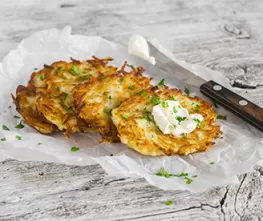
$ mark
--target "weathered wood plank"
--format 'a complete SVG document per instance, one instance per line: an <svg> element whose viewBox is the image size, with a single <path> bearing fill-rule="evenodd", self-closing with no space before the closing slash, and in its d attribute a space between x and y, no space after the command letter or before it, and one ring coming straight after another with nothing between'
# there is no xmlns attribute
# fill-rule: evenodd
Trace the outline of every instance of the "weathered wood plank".
<svg viewBox="0 0 263 221"><path fill-rule="evenodd" d="M199 64L224 73L235 87L235 91L263 107L263 77L262 73L263 61L262 57L263 41L263 5L261 0L244 1L234 0L185 1L175 0L143 0L130 1L82 0L71 1L61 0L30 0L26 1L2 0L0 4L0 60L24 38L36 31L55 27L61 28L68 24L72 26L74 34L99 35L125 45L131 33L138 33L148 37L157 37L162 45L173 51L176 58L192 63ZM0 164L0 220L135 220L263 220L263 194L262 190L263 172L262 168L256 168L253 172L240 177L239 185L230 185L213 189L204 193L193 194L177 191L163 191L151 186L142 179L113 178L107 176L100 166L92 166L80 167L38 162L20 162L12 160L8 160ZM174 205L168 206L164 203L170 199L174 201ZM247 86L247 89L239 89Z"/></svg>

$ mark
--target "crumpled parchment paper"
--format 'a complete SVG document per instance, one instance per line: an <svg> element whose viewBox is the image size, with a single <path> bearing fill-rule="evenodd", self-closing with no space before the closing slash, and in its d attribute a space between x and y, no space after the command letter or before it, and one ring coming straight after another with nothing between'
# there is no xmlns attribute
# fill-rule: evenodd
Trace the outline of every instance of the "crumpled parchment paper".
<svg viewBox="0 0 263 221"><path fill-rule="evenodd" d="M87 165L99 163L110 176L144 177L150 184L165 190L188 190L194 192L204 191L210 188L232 182L238 182L237 175L250 171L257 164L262 164L263 154L263 146L260 140L262 133L233 115L221 107L215 110L220 114L227 114L227 121L218 121L223 132L223 139L218 139L215 145L207 151L187 156L153 157L143 156L121 144L98 144L99 135L81 134L74 134L71 139L67 140L60 134L50 136L41 134L27 126L22 129L16 129L15 125L19 124L19 119L15 119L13 115L18 115L11 100L10 94L15 92L16 87L20 84L26 85L34 68L42 68L44 64L49 64L58 60L67 60L71 57L82 60L88 59L93 55L100 57L112 56L115 60L111 63L120 66L126 60L133 65L143 65L146 69L146 75L154 77L155 83L165 77L167 85L184 89L184 83L176 79L176 74L170 74L154 68L145 61L127 54L127 48L98 37L71 35L71 27L66 27L62 30L54 29L38 32L21 42L18 47L7 55L0 64L0 126L6 125L10 131L0 129L0 138L6 138L6 141L0 141L0 160L11 158L23 161L29 160L65 163L71 165ZM213 79L229 88L228 80L221 74L196 65L191 65L182 61L177 61L181 65L207 80ZM187 184L185 177L173 177L167 178L154 175L163 167L171 174L188 173L188 177L192 179L193 183ZM173 55L160 46L156 40L152 39L153 44L173 59ZM191 92L207 100L208 99L201 95L198 89L189 87ZM79 151L71 152L71 146L81 147ZM16 139L17 135L22 137L21 141Z"/></svg>

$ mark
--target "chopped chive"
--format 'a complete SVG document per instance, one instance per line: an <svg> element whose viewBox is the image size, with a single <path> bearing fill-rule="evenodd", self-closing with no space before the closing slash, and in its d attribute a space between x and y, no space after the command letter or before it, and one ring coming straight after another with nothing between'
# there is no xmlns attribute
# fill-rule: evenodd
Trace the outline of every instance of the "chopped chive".
<svg viewBox="0 0 263 221"><path fill-rule="evenodd" d="M78 147L73 146L71 149L71 152L75 152L80 150L80 148Z"/></svg>
<svg viewBox="0 0 263 221"><path fill-rule="evenodd" d="M187 134L186 133L182 133L181 135L183 139L186 139L187 138Z"/></svg>
<svg viewBox="0 0 263 221"><path fill-rule="evenodd" d="M15 126L15 128L20 129L24 128L25 126L22 124L23 120L21 120L19 124Z"/></svg>
<svg viewBox="0 0 263 221"><path fill-rule="evenodd" d="M101 80L99 81L104 81L104 77L103 77L99 79Z"/></svg>
<svg viewBox="0 0 263 221"><path fill-rule="evenodd" d="M183 177L186 179L186 184L190 184L194 181L193 180L187 177Z"/></svg>
<svg viewBox="0 0 263 221"><path fill-rule="evenodd" d="M170 96L170 100L175 100L174 96Z"/></svg>
<svg viewBox="0 0 263 221"><path fill-rule="evenodd" d="M134 66L132 65L129 66L133 69L131 70L135 70Z"/></svg>
<svg viewBox="0 0 263 221"><path fill-rule="evenodd" d="M66 109L69 111L73 110L73 108L74 107L70 106Z"/></svg>
<svg viewBox="0 0 263 221"><path fill-rule="evenodd" d="M44 80L44 76L41 74L40 74L39 78L42 82Z"/></svg>
<svg viewBox="0 0 263 221"><path fill-rule="evenodd" d="M147 97L147 93L144 91L142 91L141 94L143 97Z"/></svg>
<svg viewBox="0 0 263 221"><path fill-rule="evenodd" d="M211 99L212 103L212 107L213 106L216 108L218 108L218 106L215 100L213 99Z"/></svg>
<svg viewBox="0 0 263 221"><path fill-rule="evenodd" d="M171 178L169 177L173 175L171 174L169 174L164 168L160 168L162 169L158 172L154 174L158 176L163 176L167 178Z"/></svg>
<svg viewBox="0 0 263 221"><path fill-rule="evenodd" d="M126 114L121 114L121 116L125 119L129 118L130 117Z"/></svg>
<svg viewBox="0 0 263 221"><path fill-rule="evenodd" d="M34 68L34 70L38 70L38 68Z"/></svg>
<svg viewBox="0 0 263 221"><path fill-rule="evenodd" d="M211 162L208 164L213 165L215 164L215 162Z"/></svg>
<svg viewBox="0 0 263 221"><path fill-rule="evenodd" d="M187 94L189 97L190 92L188 88L185 87L184 91L186 95Z"/></svg>
<svg viewBox="0 0 263 221"><path fill-rule="evenodd" d="M62 69L58 69L57 72L58 73L62 73L64 71Z"/></svg>
<svg viewBox="0 0 263 221"><path fill-rule="evenodd" d="M135 88L133 86L129 86L128 89L133 90Z"/></svg>
<svg viewBox="0 0 263 221"><path fill-rule="evenodd" d="M153 96L152 96L150 100L150 103L155 104L153 105L157 105L160 104L161 100L160 102L160 98Z"/></svg>
<svg viewBox="0 0 263 221"><path fill-rule="evenodd" d="M6 141L6 138L1 138L1 141Z"/></svg>
<svg viewBox="0 0 263 221"><path fill-rule="evenodd" d="M173 202L172 200L168 200L166 203L166 205L170 206L171 204L172 206Z"/></svg>
<svg viewBox="0 0 263 221"><path fill-rule="evenodd" d="M201 121L200 120L195 118L196 119L192 119L197 122L197 128L200 128L201 124Z"/></svg>
<svg viewBox="0 0 263 221"><path fill-rule="evenodd" d="M19 140L23 139L22 138L21 136L16 135L16 139Z"/></svg>
<svg viewBox="0 0 263 221"><path fill-rule="evenodd" d="M16 115L14 115L15 120L16 119L20 119L20 117Z"/></svg>
<svg viewBox="0 0 263 221"><path fill-rule="evenodd" d="M217 119L223 120L227 120L227 115L217 115Z"/></svg>
<svg viewBox="0 0 263 221"><path fill-rule="evenodd" d="M196 175L192 176L192 178L197 178L198 176L199 175Z"/></svg>
<svg viewBox="0 0 263 221"><path fill-rule="evenodd" d="M109 115L111 114L112 110L113 109L105 108L104 110L104 114L105 113Z"/></svg>
<svg viewBox="0 0 263 221"><path fill-rule="evenodd" d="M75 75L79 74L79 69L74 65L73 64L71 68L71 72L74 76Z"/></svg>
<svg viewBox="0 0 263 221"><path fill-rule="evenodd" d="M157 84L158 88L163 88L164 86L164 81L166 80L163 79Z"/></svg>
<svg viewBox="0 0 263 221"><path fill-rule="evenodd" d="M145 114L144 119L148 120L146 121L151 121L152 120L152 116L151 112L146 112L146 116Z"/></svg>
<svg viewBox="0 0 263 221"><path fill-rule="evenodd" d="M56 88L57 91L60 91L60 87L58 85Z"/></svg>
<svg viewBox="0 0 263 221"><path fill-rule="evenodd" d="M8 130L9 132L9 128L5 125L2 125L2 129L4 130Z"/></svg>
<svg viewBox="0 0 263 221"><path fill-rule="evenodd" d="M176 116L175 118L178 122L179 126L181 123L181 122L185 120L187 118L183 118L180 116Z"/></svg>
<svg viewBox="0 0 263 221"><path fill-rule="evenodd" d="M63 102L65 102L66 98L67 100L68 94L64 92L60 97L59 100ZM55 93L55 95L56 95L56 94Z"/></svg>
<svg viewBox="0 0 263 221"><path fill-rule="evenodd" d="M112 96L107 97L111 100L112 98Z"/></svg>
<svg viewBox="0 0 263 221"><path fill-rule="evenodd" d="M161 104L163 108L165 108L169 107L168 102L162 102Z"/></svg>
<svg viewBox="0 0 263 221"><path fill-rule="evenodd" d="M177 113L177 111L176 107L173 107L173 112L176 113Z"/></svg>

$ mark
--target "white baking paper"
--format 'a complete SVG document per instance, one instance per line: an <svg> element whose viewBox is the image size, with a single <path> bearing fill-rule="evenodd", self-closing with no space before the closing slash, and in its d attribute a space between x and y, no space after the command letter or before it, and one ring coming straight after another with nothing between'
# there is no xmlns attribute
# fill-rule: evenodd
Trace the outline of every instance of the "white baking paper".
<svg viewBox="0 0 263 221"><path fill-rule="evenodd" d="M154 77L155 82L165 78L168 85L183 89L185 85L176 79L176 73L170 74L159 71L147 62L127 54L127 48L101 38L76 35L71 35L71 27L66 27L62 30L54 29L39 32L22 41L16 49L12 51L5 57L0 65L0 86L1 90L0 99L0 126L6 125L11 131L0 130L0 138L6 138L6 141L0 141L0 160L11 158L23 161L29 160L38 161L56 162L71 165L86 165L99 163L110 176L144 177L150 184L165 190L188 190L194 192L204 191L210 188L232 182L238 182L237 175L250 171L263 157L263 146L260 140L262 133L245 123L222 108L215 109L220 114L227 114L227 121L218 121L223 131L223 139L219 139L215 145L207 151L187 156L153 157L143 156L121 144L98 144L99 135L81 134L74 134L71 139L67 140L60 134L50 136L41 134L27 126L22 129L16 129L15 125L19 124L19 119L15 119L13 115L18 115L11 101L10 94L15 92L16 87L20 84L26 84L34 68L42 68L44 64L49 64L58 60L68 60L72 57L80 60L89 59L93 55L100 57L112 56L115 60L113 64L120 66L126 60L133 65L143 65L146 69L146 75ZM220 74L198 66L181 62L179 63L207 80L213 79L229 87L227 80ZM197 175L191 184L186 184L186 180L182 177L160 177L155 175L163 166L168 173L179 174L186 171L190 177ZM189 87L190 92L207 99L200 94L198 89ZM78 152L71 152L71 146L81 147ZM160 50L164 50L155 40L151 40ZM16 139L17 135L22 137L21 141ZM214 162L213 166L209 162Z"/></svg>

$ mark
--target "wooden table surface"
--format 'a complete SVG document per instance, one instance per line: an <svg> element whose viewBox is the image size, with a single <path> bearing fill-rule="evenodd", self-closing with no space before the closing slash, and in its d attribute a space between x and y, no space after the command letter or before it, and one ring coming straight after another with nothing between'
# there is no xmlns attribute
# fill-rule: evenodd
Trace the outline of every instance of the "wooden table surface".
<svg viewBox="0 0 263 221"><path fill-rule="evenodd" d="M93 35L99 35L111 40L125 45L131 33L138 33L148 37L157 37L161 44L171 50L177 58L192 63L199 64L224 73L230 80L234 90L254 102L263 107L263 0L257 0L246 1L242 0L194 0L190 1L174 0L135 0L131 1L123 0L56 0L0 0L0 55L1 59L23 39L36 31L55 27L61 28L67 25L72 25L74 34ZM263 220L263 168L256 166L253 172L239 176L240 184L232 184L212 189L203 193L194 194L184 191L163 191L151 186L142 179L118 178L108 177L99 165L82 167L40 162L21 162L14 160L7 160L0 163L0 220L131 220L199 220L245 220ZM173 200L174 204L169 207L165 204L167 200Z"/></svg>

